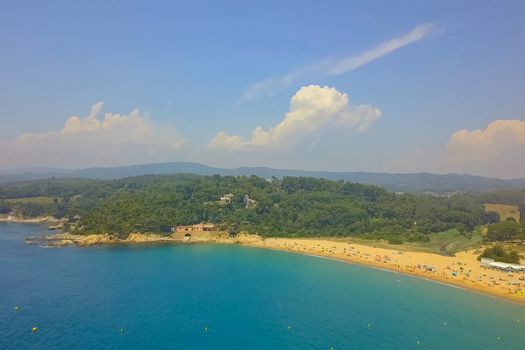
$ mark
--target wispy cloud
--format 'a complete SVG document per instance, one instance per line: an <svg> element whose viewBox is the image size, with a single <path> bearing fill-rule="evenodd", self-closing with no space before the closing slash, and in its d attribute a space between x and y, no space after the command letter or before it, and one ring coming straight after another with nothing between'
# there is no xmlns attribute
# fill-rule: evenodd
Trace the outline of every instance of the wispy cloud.
<svg viewBox="0 0 525 350"><path fill-rule="evenodd" d="M254 84L244 91L240 100L252 100L264 95L269 96L282 89L298 81L307 77L331 76L344 74L354 70L361 66L429 36L441 30L434 23L427 23L416 26L412 31L402 36L394 38L384 42L362 53L342 58L338 60L325 60L298 68L293 69L282 76L267 78Z"/></svg>

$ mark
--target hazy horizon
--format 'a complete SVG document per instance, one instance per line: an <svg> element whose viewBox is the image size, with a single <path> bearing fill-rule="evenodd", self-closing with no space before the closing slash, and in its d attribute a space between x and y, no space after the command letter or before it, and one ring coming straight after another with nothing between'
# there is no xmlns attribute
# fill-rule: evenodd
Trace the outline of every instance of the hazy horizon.
<svg viewBox="0 0 525 350"><path fill-rule="evenodd" d="M173 349L301 349L520 348L525 336L525 260L525 0L389 0L141 1L0 0L0 262L0 349Z"/></svg>
<svg viewBox="0 0 525 350"><path fill-rule="evenodd" d="M512 180L521 180L525 178L521 177L492 177L469 173L449 172L435 172L421 171L417 172L390 171L343 170L318 169L298 168L281 168L262 165L256 166L247 166L243 165L227 167L219 165L214 165L200 162L174 161L169 162L147 163L136 163L113 165L86 167L71 168L55 167L35 167L13 168L0 168L0 175L14 175L27 173L42 174L58 172L57 173L63 172L65 174L72 172L94 169L111 169L131 167L152 166L156 166L168 164L178 164L183 163L199 165L215 169L232 170L245 168L262 169L271 169L283 171L295 171L331 173L335 174L340 173L364 173L375 174L398 175L428 174L433 175L453 175L466 176L481 177L489 179Z"/></svg>
<svg viewBox="0 0 525 350"><path fill-rule="evenodd" d="M403 173L457 173L509 179L525 177L525 50L525 31L521 21L525 3L488 1L481 8L477 1L454 2L450 1L382 3L334 1L330 4L285 2L202 4L158 2L154 5L131 1L124 4L88 3L69 6L67 2L29 3L21 2L0 3L0 41L5 53L0 59L0 169L44 167L76 169L178 161L197 162L216 167L260 166L285 169Z"/></svg>

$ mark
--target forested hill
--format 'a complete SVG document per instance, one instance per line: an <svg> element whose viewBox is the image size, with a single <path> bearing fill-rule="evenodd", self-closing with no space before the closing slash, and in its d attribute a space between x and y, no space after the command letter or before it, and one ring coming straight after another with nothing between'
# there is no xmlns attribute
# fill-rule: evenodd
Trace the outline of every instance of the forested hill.
<svg viewBox="0 0 525 350"><path fill-rule="evenodd" d="M459 195L441 198L428 195L396 194L377 186L302 177L286 177L269 181L255 176L250 177L179 175L151 175L114 180L58 179L24 182L0 186L0 213L15 212L22 215L31 216L50 214L59 217L67 217L74 222L78 233L114 233L125 235L131 232L168 232L171 226L204 222L215 223L225 230L254 232L267 236L296 235L300 236L369 235L384 237L403 235L412 239L423 239L426 234L455 228L462 232L469 232L491 219L484 213L482 197L470 195ZM231 201L224 200L221 204L221 198L231 193Z"/></svg>
<svg viewBox="0 0 525 350"><path fill-rule="evenodd" d="M312 177L333 180L342 180L382 186L391 191L398 192L453 192L457 191L468 192L479 192L503 189L525 189L525 179L519 179L507 180L462 174L442 174L420 173L404 174L361 172L338 172L283 169L277 169L265 167L244 167L229 169L212 167L197 163L189 162L173 162L169 163L161 163L102 168L92 168L77 170L49 169L24 169L7 173L0 173L0 183L4 183L16 181L41 179L54 177L61 178L69 177L97 179L118 179L132 176L170 174L179 174L183 173L200 175L247 176L255 175L267 179L274 177L282 178L288 176Z"/></svg>

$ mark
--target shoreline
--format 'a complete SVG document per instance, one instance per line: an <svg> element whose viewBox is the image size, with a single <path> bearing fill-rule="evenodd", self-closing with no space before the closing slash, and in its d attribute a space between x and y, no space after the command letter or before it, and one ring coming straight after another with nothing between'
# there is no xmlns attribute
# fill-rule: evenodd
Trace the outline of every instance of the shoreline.
<svg viewBox="0 0 525 350"><path fill-rule="evenodd" d="M66 233L59 233L38 237L30 237L26 239L26 243L55 247L70 246L87 247L96 245L103 246L119 245L180 244L212 243L219 244L237 244L249 247L276 250L360 265L424 279L434 282L503 299L525 305L525 273L510 273L481 267L474 251L459 252L454 256L445 256L432 253L406 250L401 245L398 249L380 248L358 243L336 241L329 238L264 238L257 235L241 234L233 238L224 233L217 233L202 235L192 235L191 239L175 236L166 236L155 234L134 233L123 239L107 234L73 235Z"/></svg>
<svg viewBox="0 0 525 350"><path fill-rule="evenodd" d="M525 305L525 300L518 300L500 295L499 293L491 293L485 290L471 288L450 282L446 282L420 274L416 274L395 269L391 269L381 266L354 261L341 259L322 255L310 254L285 250L276 248L262 247L246 244L240 244L250 248L265 249L307 256L316 258L329 260L357 266L362 266L364 267L396 274L413 277L434 283L449 287L460 289L464 291L476 293L500 300L510 301L521 305Z"/></svg>
<svg viewBox="0 0 525 350"><path fill-rule="evenodd" d="M472 251L459 253L457 257L449 257L428 253L377 248L358 244L337 242L326 239L316 239L300 238L296 239L286 238L270 238L257 242L248 242L240 244L252 247L276 250L332 260L359 265L419 278L468 291L475 292L525 305L525 293L520 285L510 285L506 283L513 279L518 280L522 286L525 282L518 279L521 277L525 278L525 274L516 274L509 276L507 272L482 268L476 259L476 255ZM371 254L367 256L344 255L335 253L323 253L308 251L304 252L305 243L309 244L313 243L317 246L330 245L337 248L337 244L351 246L360 251L388 253L392 255L402 251L402 256L409 256L409 260L413 260L414 256L422 260L426 258L441 263L447 263L446 267L438 266L432 272L423 267L423 263L419 269L416 265L403 266L392 262L377 261ZM464 273L450 269L451 265L457 267L470 269L469 276L472 277L472 273L479 273L480 280L466 277ZM261 243L269 240L272 242L266 243ZM450 271L450 277L445 273ZM451 275L454 271L456 276ZM472 258L475 262L473 266ZM303 245L299 244L302 240Z"/></svg>
<svg viewBox="0 0 525 350"><path fill-rule="evenodd" d="M58 219L52 216L25 217L14 217L10 215L0 215L0 224L14 224L16 225L21 224L34 225L38 225L45 228L49 230L49 231L62 232L68 220L62 219Z"/></svg>
<svg viewBox="0 0 525 350"><path fill-rule="evenodd" d="M46 216L27 218L22 218L7 216L0 216L0 223L24 224L43 224L41 225L50 224L60 224L66 222L62 219L57 219L51 216Z"/></svg>

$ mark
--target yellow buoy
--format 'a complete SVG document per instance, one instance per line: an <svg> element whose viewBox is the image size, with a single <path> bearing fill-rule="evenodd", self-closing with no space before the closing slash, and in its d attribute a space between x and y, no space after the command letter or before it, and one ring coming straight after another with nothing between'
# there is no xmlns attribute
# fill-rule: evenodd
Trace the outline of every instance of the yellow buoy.
<svg viewBox="0 0 525 350"><path fill-rule="evenodd" d="M33 334L34 333L38 331L38 328L37 327L33 327L32 330Z"/></svg>

